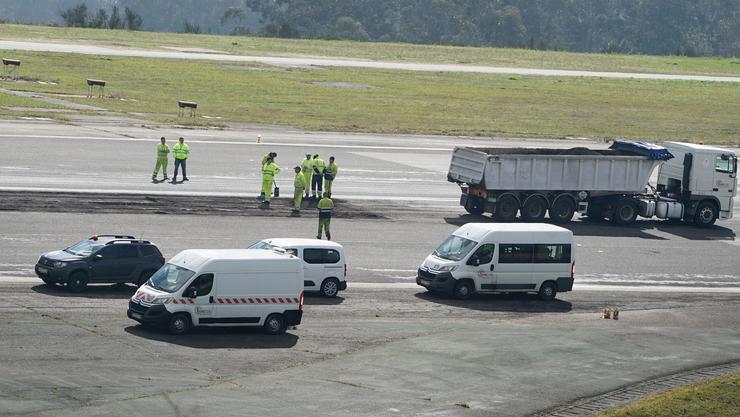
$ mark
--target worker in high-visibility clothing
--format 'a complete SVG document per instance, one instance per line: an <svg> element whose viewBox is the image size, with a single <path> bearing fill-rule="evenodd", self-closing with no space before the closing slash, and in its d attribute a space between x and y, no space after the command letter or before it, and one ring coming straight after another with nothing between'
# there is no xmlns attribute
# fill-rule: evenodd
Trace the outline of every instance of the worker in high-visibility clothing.
<svg viewBox="0 0 740 417"><path fill-rule="evenodd" d="M161 167L163 174L163 181L167 180L168 178L167 174L168 158L170 151L169 147L166 143L165 137L161 137L160 142L157 146L157 158L154 171L152 175L152 181L155 181Z"/></svg>
<svg viewBox="0 0 740 417"><path fill-rule="evenodd" d="M302 172L302 166L297 166L293 168L295 172L294 187L294 207L292 211L292 215L296 216L300 216L300 211L303 195L307 187L307 185L304 174Z"/></svg>
<svg viewBox="0 0 740 417"><path fill-rule="evenodd" d="M311 154L307 153L305 158L302 162L301 166L302 168L302 172L305 178L307 185L305 191L305 198L309 198L309 191L311 183L313 171L313 160Z"/></svg>
<svg viewBox="0 0 740 417"><path fill-rule="evenodd" d="M270 156L262 167L262 188L261 195L264 195L264 200L262 204L262 208L269 208L275 176L279 173L280 169L274 162Z"/></svg>
<svg viewBox="0 0 740 417"><path fill-rule="evenodd" d="M331 156L329 159L329 163L326 167L324 173L324 190L331 198L332 190L332 184L338 172L338 167L335 163L335 157Z"/></svg>
<svg viewBox="0 0 740 417"><path fill-rule="evenodd" d="M322 239L322 231L324 231L326 236L327 240L331 240L331 236L330 227L332 212L334 205L333 201L329 198L328 193L324 193L322 199L318 202L317 207L319 211L319 219L317 239Z"/></svg>
<svg viewBox="0 0 740 417"><path fill-rule="evenodd" d="M174 158L175 165L172 182L173 184L177 182L176 178L177 178L179 167L182 167L182 181L189 181L186 172L186 162L189 157L190 153L190 149L188 145L184 143L184 137L179 137L179 143L175 144L172 149L172 153Z"/></svg>
<svg viewBox="0 0 740 417"><path fill-rule="evenodd" d="M272 158L272 162L275 162L277 156L277 152L270 152L267 154L265 154L263 158L261 163L261 167L264 167L267 163L268 159ZM260 195L256 198L260 201L264 201L265 194L261 189Z"/></svg>
<svg viewBox="0 0 740 417"><path fill-rule="evenodd" d="M317 189L318 191L318 197L322 196L323 192L323 176L325 168L325 164L323 160L322 160L317 153L313 158L312 165L312 171L311 192L313 198L317 198Z"/></svg>

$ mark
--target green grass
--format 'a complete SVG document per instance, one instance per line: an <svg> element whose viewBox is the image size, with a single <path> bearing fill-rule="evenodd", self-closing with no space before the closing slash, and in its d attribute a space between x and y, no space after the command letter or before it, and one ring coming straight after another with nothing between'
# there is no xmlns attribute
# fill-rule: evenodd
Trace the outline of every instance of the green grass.
<svg viewBox="0 0 740 417"><path fill-rule="evenodd" d="M85 78L101 78L107 80L106 94L114 97L109 99L68 98L67 100L120 112L146 112L151 120L170 123L209 124L222 125L229 122L287 125L312 130L494 136L504 136L630 138L696 140L718 143L737 143L740 130L740 84L577 78L529 77L476 74L428 73L342 68L302 70L288 70L262 66L187 61L177 62L155 59L83 56L49 53L22 52L15 55L24 62L23 74L41 80L55 80L58 85L0 83L6 88L47 93L86 94ZM176 118L178 99L191 100L199 104L198 114L221 119ZM371 89L346 89L315 84L318 82L341 82L370 85Z"/></svg>
<svg viewBox="0 0 740 417"><path fill-rule="evenodd" d="M596 417L735 417L740 415L740 373L710 380L702 383L685 386L663 393L640 400L632 404L599 415Z"/></svg>
<svg viewBox="0 0 740 417"><path fill-rule="evenodd" d="M341 41L309 40L295 40L255 37L203 35L72 28L59 28L40 26L0 24L0 40L61 40L152 49L166 46L207 48L234 54L246 55L342 57L405 62L450 63L555 69L569 69L603 71L646 72L675 74L740 75L740 58L695 58L672 56L652 56L605 54L591 54L500 48L486 48Z"/></svg>

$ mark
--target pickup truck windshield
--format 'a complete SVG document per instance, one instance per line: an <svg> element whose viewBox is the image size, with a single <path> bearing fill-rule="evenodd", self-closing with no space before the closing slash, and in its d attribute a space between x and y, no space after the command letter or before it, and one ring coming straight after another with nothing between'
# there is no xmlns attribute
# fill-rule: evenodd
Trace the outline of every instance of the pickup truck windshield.
<svg viewBox="0 0 740 417"><path fill-rule="evenodd" d="M172 293L180 289L195 273L195 272L185 268L168 263L161 268L151 277L147 283L152 288L167 292Z"/></svg>
<svg viewBox="0 0 740 417"><path fill-rule="evenodd" d="M434 251L434 255L441 258L455 261L459 261L465 257L477 244L477 242L457 236L451 235Z"/></svg>

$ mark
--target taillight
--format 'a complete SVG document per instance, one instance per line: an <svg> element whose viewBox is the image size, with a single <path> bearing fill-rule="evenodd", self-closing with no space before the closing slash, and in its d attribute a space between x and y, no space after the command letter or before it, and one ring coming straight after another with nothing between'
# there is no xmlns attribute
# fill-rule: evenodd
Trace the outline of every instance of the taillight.
<svg viewBox="0 0 740 417"><path fill-rule="evenodd" d="M299 302L299 310L302 310L304 302L304 292L302 291L300 295Z"/></svg>
<svg viewBox="0 0 740 417"><path fill-rule="evenodd" d="M573 261L571 267L571 278L574 278L575 266L575 261Z"/></svg>

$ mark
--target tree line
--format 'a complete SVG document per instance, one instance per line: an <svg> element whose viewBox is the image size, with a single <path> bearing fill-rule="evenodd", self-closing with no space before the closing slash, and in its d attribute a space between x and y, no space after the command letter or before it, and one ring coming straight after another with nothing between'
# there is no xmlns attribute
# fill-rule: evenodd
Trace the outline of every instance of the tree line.
<svg viewBox="0 0 740 417"><path fill-rule="evenodd" d="M577 51L584 52L740 56L740 1L736 0L433 0L244 0L245 11L258 13L263 24L260 33L267 36L298 38L316 38L403 42L431 44L512 47Z"/></svg>
<svg viewBox="0 0 740 417"><path fill-rule="evenodd" d="M141 15L128 7L124 7L123 14L121 16L118 6L114 4L110 12L103 8L99 8L96 12L88 9L88 7L84 2L60 12L60 17L63 19L65 26L74 27L120 29L139 30L143 23L143 19Z"/></svg>

